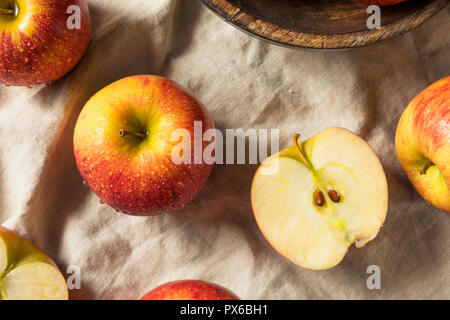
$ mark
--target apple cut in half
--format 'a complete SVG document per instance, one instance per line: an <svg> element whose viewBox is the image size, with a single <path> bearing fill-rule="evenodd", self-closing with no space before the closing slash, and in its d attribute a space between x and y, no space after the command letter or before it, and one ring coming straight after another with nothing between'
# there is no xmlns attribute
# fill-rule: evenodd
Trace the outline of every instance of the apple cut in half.
<svg viewBox="0 0 450 320"><path fill-rule="evenodd" d="M354 243L359 248L375 238L384 223L388 207L388 193L387 180L381 162L373 150L366 142L351 131L341 128L329 128L309 140L298 143L299 134L294 136L294 145L265 160L256 173L252 184L251 195L253 211L259 227L268 241L280 254L301 267L313 270L322 270L330 268L340 263L347 252L350 245Z"/></svg>
<svg viewBox="0 0 450 320"><path fill-rule="evenodd" d="M54 262L30 242L19 236L15 233L5 228L0 227L0 300L68 300L68 289L64 278Z"/></svg>

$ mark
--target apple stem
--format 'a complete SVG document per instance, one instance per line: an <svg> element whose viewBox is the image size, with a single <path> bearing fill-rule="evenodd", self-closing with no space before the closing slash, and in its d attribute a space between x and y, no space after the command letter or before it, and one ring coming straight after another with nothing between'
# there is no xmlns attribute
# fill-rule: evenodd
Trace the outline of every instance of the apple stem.
<svg viewBox="0 0 450 320"><path fill-rule="evenodd" d="M425 175L430 167L434 165L434 163L430 161L431 162L428 162L425 166L420 172L421 175Z"/></svg>
<svg viewBox="0 0 450 320"><path fill-rule="evenodd" d="M0 14L11 15L15 15L15 10L11 9L6 9L0 8Z"/></svg>
<svg viewBox="0 0 450 320"><path fill-rule="evenodd" d="M294 134L293 138L296 149L304 165L309 169L313 171L313 167L311 163L305 157L299 145L298 141L301 135L299 134Z"/></svg>
<svg viewBox="0 0 450 320"><path fill-rule="evenodd" d="M135 131L127 131L123 129L120 129L120 137L130 136L130 135L139 137L143 139L147 137L149 134L149 132L144 133Z"/></svg>

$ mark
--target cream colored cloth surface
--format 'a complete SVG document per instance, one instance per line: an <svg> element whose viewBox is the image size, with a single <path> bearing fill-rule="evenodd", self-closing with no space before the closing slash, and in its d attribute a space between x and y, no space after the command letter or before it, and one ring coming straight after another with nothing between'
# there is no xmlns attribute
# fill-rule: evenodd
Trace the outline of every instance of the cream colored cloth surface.
<svg viewBox="0 0 450 320"><path fill-rule="evenodd" d="M90 0L93 28L92 41L84 58L73 72L55 83L31 88L0 88L0 223L31 240L56 261L65 275L68 266L75 265L81 268L82 289L69 292L72 299L137 299L156 286L172 280L185 279L200 279L222 284L244 299L376 299L450 298L450 216L428 205L416 192L403 173L395 156L394 139L396 126L402 112L411 99L431 83L450 74L450 21L448 8L414 31L400 37L361 49L332 52L307 51L278 47L248 36L222 21L196 0ZM304 270L290 263L271 248L257 228L250 205L250 184L257 165L217 165L205 187L196 199L184 209L156 217L142 218L123 215L102 204L89 188L85 187L76 167L72 147L72 136L77 117L84 104L94 93L118 79L134 74L156 74L168 77L189 89L208 107L220 129L232 128L281 129L281 148L290 145L291 135L299 131L306 139L330 126L341 126L357 132L373 146L384 164L389 184L390 207L385 225L376 239L361 249L351 248L342 263L330 270L318 272ZM366 285L369 265L381 266L382 290L369 290Z"/></svg>

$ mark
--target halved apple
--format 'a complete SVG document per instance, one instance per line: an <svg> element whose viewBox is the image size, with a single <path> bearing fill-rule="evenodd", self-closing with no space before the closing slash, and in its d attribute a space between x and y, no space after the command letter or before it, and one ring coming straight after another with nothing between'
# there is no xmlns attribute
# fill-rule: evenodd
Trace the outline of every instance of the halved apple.
<svg viewBox="0 0 450 320"><path fill-rule="evenodd" d="M37 248L35 245L14 233L6 228L0 227L0 300L68 300L68 289L64 278L54 262Z"/></svg>
<svg viewBox="0 0 450 320"><path fill-rule="evenodd" d="M298 135L294 135L294 145L267 159L263 163L256 173L252 184L251 195L253 211L259 227L270 244L282 255L299 266L314 270L324 270L337 265L342 260L351 244L355 243L357 247L361 247L376 237L385 220L388 206L388 190L386 177L381 163L374 151L366 142L351 131L341 128L329 128L311 139L299 144Z"/></svg>

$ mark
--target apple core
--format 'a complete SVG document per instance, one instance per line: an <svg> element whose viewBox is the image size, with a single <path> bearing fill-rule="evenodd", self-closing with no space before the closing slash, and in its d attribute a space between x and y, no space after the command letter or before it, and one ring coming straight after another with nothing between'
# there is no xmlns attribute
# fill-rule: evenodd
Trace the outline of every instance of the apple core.
<svg viewBox="0 0 450 320"><path fill-rule="evenodd" d="M300 147L298 141L301 135L299 134L294 134L293 139L296 150L297 151L300 158L303 162L311 171L315 170L313 166L309 160L307 160L307 159ZM324 205L326 200L324 194L323 190L318 189L315 193L314 200L315 204L320 207ZM332 189L328 188L328 189L327 193L330 199L331 200L335 203L339 203L341 201L341 197L338 193L338 192ZM317 175L317 179L319 180L320 179Z"/></svg>

